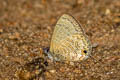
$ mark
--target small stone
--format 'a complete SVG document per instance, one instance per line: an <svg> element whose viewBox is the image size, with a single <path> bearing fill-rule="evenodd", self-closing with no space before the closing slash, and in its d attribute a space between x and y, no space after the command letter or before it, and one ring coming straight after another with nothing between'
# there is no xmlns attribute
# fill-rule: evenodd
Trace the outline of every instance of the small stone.
<svg viewBox="0 0 120 80"><path fill-rule="evenodd" d="M0 29L0 33L3 33L3 29Z"/></svg>
<svg viewBox="0 0 120 80"><path fill-rule="evenodd" d="M82 0L77 0L77 1L78 4L82 4L86 1Z"/></svg>
<svg viewBox="0 0 120 80"><path fill-rule="evenodd" d="M98 43L93 43L92 46L94 48L96 48L98 45Z"/></svg>
<svg viewBox="0 0 120 80"><path fill-rule="evenodd" d="M106 10L105 14L108 15L111 13L110 9L106 9Z"/></svg>
<svg viewBox="0 0 120 80"><path fill-rule="evenodd" d="M19 39L20 38L20 34L17 32L15 33L14 34L9 36L9 39Z"/></svg>
<svg viewBox="0 0 120 80"><path fill-rule="evenodd" d="M55 73L57 71L54 70L50 70L51 73Z"/></svg>
<svg viewBox="0 0 120 80"><path fill-rule="evenodd" d="M116 23L120 23L120 18L118 17L112 20Z"/></svg>

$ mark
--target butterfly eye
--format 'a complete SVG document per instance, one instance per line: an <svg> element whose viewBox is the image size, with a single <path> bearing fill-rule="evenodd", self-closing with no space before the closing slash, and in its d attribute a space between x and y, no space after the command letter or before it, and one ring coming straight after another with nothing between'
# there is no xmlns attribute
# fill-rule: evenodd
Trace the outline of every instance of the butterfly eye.
<svg viewBox="0 0 120 80"><path fill-rule="evenodd" d="M49 47L45 48L43 48L43 53L44 51L45 55L48 55L49 49Z"/></svg>
<svg viewBox="0 0 120 80"><path fill-rule="evenodd" d="M83 51L86 55L87 51L86 50Z"/></svg>

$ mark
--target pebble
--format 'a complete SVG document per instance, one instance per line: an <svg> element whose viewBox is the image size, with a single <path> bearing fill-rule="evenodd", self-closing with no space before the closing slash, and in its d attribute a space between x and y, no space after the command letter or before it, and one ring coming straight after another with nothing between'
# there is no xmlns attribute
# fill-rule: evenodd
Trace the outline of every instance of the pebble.
<svg viewBox="0 0 120 80"><path fill-rule="evenodd" d="M0 29L0 33L3 33L3 29Z"/></svg>
<svg viewBox="0 0 120 80"><path fill-rule="evenodd" d="M9 36L9 39L19 39L20 38L20 34L17 32L13 33L15 34Z"/></svg>

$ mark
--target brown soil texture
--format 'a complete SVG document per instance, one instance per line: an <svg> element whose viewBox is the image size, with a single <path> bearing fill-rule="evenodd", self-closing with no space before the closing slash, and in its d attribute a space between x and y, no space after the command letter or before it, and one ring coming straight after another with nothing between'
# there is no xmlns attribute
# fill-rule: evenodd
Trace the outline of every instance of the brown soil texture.
<svg viewBox="0 0 120 80"><path fill-rule="evenodd" d="M116 80L120 80L120 0L0 0L0 80ZM43 56L43 52L42 48L49 47L51 38L56 22L63 13L68 13L75 17L82 25L91 42L94 46L92 52L92 57L90 57L86 60L80 62L72 63L71 62L72 66L67 63L58 62L54 62L54 63L49 60L47 60L48 64L45 68L42 63L41 65L43 68L40 68L42 73L39 75L33 73L25 73L21 74L21 75L17 73L19 71L20 67L27 63L28 62L36 57L46 58ZM29 78L33 75L31 74L37 75L37 78ZM31 66L27 66L28 69ZM34 68L32 72L36 72L34 70ZM23 75L23 78L19 77ZM44 68L46 71L43 71Z"/></svg>

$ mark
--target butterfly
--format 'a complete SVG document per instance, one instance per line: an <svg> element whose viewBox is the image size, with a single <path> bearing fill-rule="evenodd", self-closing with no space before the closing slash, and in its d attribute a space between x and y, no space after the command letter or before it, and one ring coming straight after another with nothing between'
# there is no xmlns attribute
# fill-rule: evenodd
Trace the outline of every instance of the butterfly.
<svg viewBox="0 0 120 80"><path fill-rule="evenodd" d="M92 49L91 43L90 42L87 36L82 28L82 27L75 19L75 18L68 14L63 14L57 22L55 27L54 30L51 41L50 46L50 48L47 54L50 59L57 61L80 61L88 58L91 53Z"/></svg>

